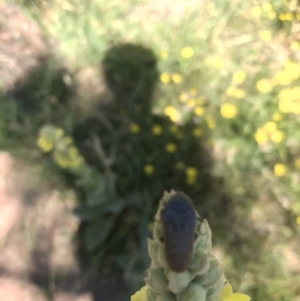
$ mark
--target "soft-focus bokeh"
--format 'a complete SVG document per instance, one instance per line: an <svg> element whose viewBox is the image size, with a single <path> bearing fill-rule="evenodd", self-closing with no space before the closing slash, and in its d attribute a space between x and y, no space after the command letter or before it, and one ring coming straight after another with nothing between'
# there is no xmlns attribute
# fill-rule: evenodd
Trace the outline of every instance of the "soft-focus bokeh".
<svg viewBox="0 0 300 301"><path fill-rule="evenodd" d="M74 0L19 0L0 2L0 245L0 300L99 301L124 301L144 284L145 271L149 264L146 239L151 236L154 213L164 190L172 188L184 191L194 200L200 214L208 220L213 232L213 253L220 261L235 291L247 293L253 300L296 301L300 298L300 71L300 5L298 1L186 0L161 1L139 0L84 1Z"/></svg>

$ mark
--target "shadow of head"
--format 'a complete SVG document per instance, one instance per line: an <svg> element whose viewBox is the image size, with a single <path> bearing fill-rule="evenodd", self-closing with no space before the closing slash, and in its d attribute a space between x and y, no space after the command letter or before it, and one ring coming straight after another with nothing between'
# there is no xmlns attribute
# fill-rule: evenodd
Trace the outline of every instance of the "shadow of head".
<svg viewBox="0 0 300 301"><path fill-rule="evenodd" d="M158 78L159 74L157 68L157 60L152 50L140 45L129 44L121 44L111 47L105 54L102 63L103 72L106 84L107 84L114 94L116 104L120 108L131 110L135 104L140 104L144 108L149 108L149 107Z"/></svg>

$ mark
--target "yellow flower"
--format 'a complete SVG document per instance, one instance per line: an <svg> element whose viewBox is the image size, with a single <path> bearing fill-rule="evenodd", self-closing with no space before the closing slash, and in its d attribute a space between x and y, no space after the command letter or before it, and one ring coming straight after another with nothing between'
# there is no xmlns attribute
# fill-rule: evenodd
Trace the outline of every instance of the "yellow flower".
<svg viewBox="0 0 300 301"><path fill-rule="evenodd" d="M188 167L185 172L186 176L189 178L193 178L197 177L198 173L197 169L194 167Z"/></svg>
<svg viewBox="0 0 300 301"><path fill-rule="evenodd" d="M131 123L129 127L129 131L134 134L136 134L140 132L140 127L139 125L135 123Z"/></svg>
<svg viewBox="0 0 300 301"><path fill-rule="evenodd" d="M195 88L191 88L189 92L191 96L196 96L198 94L198 90Z"/></svg>
<svg viewBox="0 0 300 301"><path fill-rule="evenodd" d="M163 73L161 73L160 78L160 79L163 84L167 84L171 82L170 81L171 79L169 74L165 72Z"/></svg>
<svg viewBox="0 0 300 301"><path fill-rule="evenodd" d="M281 90L281 91L278 96L279 96L279 100L278 107L279 105L279 110L284 113L289 113L300 114L300 87L296 87L292 88L288 88Z"/></svg>
<svg viewBox="0 0 300 301"><path fill-rule="evenodd" d="M172 143L168 143L167 145L166 143L165 150L165 151L169 153L173 153L176 152L177 148L176 144Z"/></svg>
<svg viewBox="0 0 300 301"><path fill-rule="evenodd" d="M260 31L259 32L259 36L261 40L266 41L270 41L272 38L272 32L268 30L262 30Z"/></svg>
<svg viewBox="0 0 300 301"><path fill-rule="evenodd" d="M279 13L279 20L284 21L286 21L286 14L285 13L281 13L280 15Z"/></svg>
<svg viewBox="0 0 300 301"><path fill-rule="evenodd" d="M205 104L205 100L203 98L199 97L195 99L196 103L200 105L201 105Z"/></svg>
<svg viewBox="0 0 300 301"><path fill-rule="evenodd" d="M266 12L270 12L272 9L272 5L269 3L267 2L262 5L262 9Z"/></svg>
<svg viewBox="0 0 300 301"><path fill-rule="evenodd" d="M270 92L272 90L273 86L270 80L268 79L262 79L258 81L256 85L258 91L264 94L266 94Z"/></svg>
<svg viewBox="0 0 300 301"><path fill-rule="evenodd" d="M229 86L226 91L227 96L232 97L234 97L236 89L235 87L231 86Z"/></svg>
<svg viewBox="0 0 300 301"><path fill-rule="evenodd" d="M67 136L62 139L63 143L67 146L73 144L73 139L71 137Z"/></svg>
<svg viewBox="0 0 300 301"><path fill-rule="evenodd" d="M236 71L233 75L232 80L234 83L239 84L243 83L246 77L246 73L242 71Z"/></svg>
<svg viewBox="0 0 300 301"><path fill-rule="evenodd" d="M54 132L54 136L56 140L57 140L62 137L63 137L64 133L64 130L61 128L56 128Z"/></svg>
<svg viewBox="0 0 300 301"><path fill-rule="evenodd" d="M238 111L236 106L230 103L224 103L223 105L222 103L221 109L220 111L222 116L227 119L231 119L235 117L236 116Z"/></svg>
<svg viewBox="0 0 300 301"><path fill-rule="evenodd" d="M51 151L52 151L54 146L52 141L46 137L41 134L40 135L36 143L37 143L38 147L44 152L47 153Z"/></svg>
<svg viewBox="0 0 300 301"><path fill-rule="evenodd" d="M300 217L299 215L296 219L296 224L299 225L300 225Z"/></svg>
<svg viewBox="0 0 300 301"><path fill-rule="evenodd" d="M286 165L281 163L277 163L276 165L275 163L274 169L274 173L277 177L281 177L285 175L286 174L288 170Z"/></svg>
<svg viewBox="0 0 300 301"><path fill-rule="evenodd" d="M291 82L291 77L290 79L289 75L286 70L279 70L278 72L277 70L275 77L277 81L280 85L289 85Z"/></svg>
<svg viewBox="0 0 300 301"><path fill-rule="evenodd" d="M181 117L180 113L172 106L167 106L164 110L165 115L169 116L170 119L174 122L179 121Z"/></svg>
<svg viewBox="0 0 300 301"><path fill-rule="evenodd" d="M205 111L203 107L199 106L198 106L194 109L194 113L198 116L203 116Z"/></svg>
<svg viewBox="0 0 300 301"><path fill-rule="evenodd" d="M186 177L186 183L189 185L194 185L196 182L196 178L192 178Z"/></svg>
<svg viewBox="0 0 300 301"><path fill-rule="evenodd" d="M170 129L169 129L171 133L175 134L178 133L178 129L179 131L178 127L179 126L174 125L170 126Z"/></svg>
<svg viewBox="0 0 300 301"><path fill-rule="evenodd" d="M53 155L54 160L55 162L60 168L65 169L69 167L70 163L69 159L68 158L64 156L60 153L56 151L55 151Z"/></svg>
<svg viewBox="0 0 300 301"><path fill-rule="evenodd" d="M184 47L181 51L181 56L186 59L187 59L191 58L194 54L194 50L190 47Z"/></svg>
<svg viewBox="0 0 300 301"><path fill-rule="evenodd" d="M300 65L297 63L289 61L288 60L285 64L285 70L287 75L290 79L295 80L299 78L300 76Z"/></svg>
<svg viewBox="0 0 300 301"><path fill-rule="evenodd" d="M182 76L180 74L176 73L175 73L171 75L172 81L176 84L180 83L181 81L182 83Z"/></svg>
<svg viewBox="0 0 300 301"><path fill-rule="evenodd" d="M152 133L157 136L162 134L163 130L161 126L159 125L153 125L152 129Z"/></svg>
<svg viewBox="0 0 300 301"><path fill-rule="evenodd" d="M288 21L292 21L293 19L293 14L291 13L286 13L285 15L285 19Z"/></svg>
<svg viewBox="0 0 300 301"><path fill-rule="evenodd" d="M180 162L177 162L175 166L177 168L175 169L182 170L184 167L184 163L182 161L178 161Z"/></svg>
<svg viewBox="0 0 300 301"><path fill-rule="evenodd" d="M195 128L193 131L193 136L197 138L201 136L202 136L202 130L199 128Z"/></svg>
<svg viewBox="0 0 300 301"><path fill-rule="evenodd" d="M268 13L268 17L270 20L274 20L276 18L277 14L276 12L272 10L273 11L269 11Z"/></svg>
<svg viewBox="0 0 300 301"><path fill-rule="evenodd" d="M219 298L219 301L250 301L251 299L248 295L239 293L233 293L232 287L231 287L230 283L227 282L224 287L222 292Z"/></svg>
<svg viewBox="0 0 300 301"><path fill-rule="evenodd" d="M159 56L161 57L159 58L166 59L164 58L168 57L168 51L164 50L161 50Z"/></svg>
<svg viewBox="0 0 300 301"><path fill-rule="evenodd" d="M142 288L133 295L131 296L131 300L129 301L147 301L147 286L145 286Z"/></svg>
<svg viewBox="0 0 300 301"><path fill-rule="evenodd" d="M240 99L244 97L245 95L245 91L241 89L237 88L236 90L235 88L234 97Z"/></svg>
<svg viewBox="0 0 300 301"><path fill-rule="evenodd" d="M207 115L206 117L206 121L209 128L211 129L215 128L215 122L212 116L211 115Z"/></svg>
<svg viewBox="0 0 300 301"><path fill-rule="evenodd" d="M69 167L73 169L76 169L84 164L84 160L82 156L79 156L73 159L69 162Z"/></svg>
<svg viewBox="0 0 300 301"><path fill-rule="evenodd" d="M290 44L290 49L293 51L299 51L300 49L300 43L299 42L295 42L295 41Z"/></svg>
<svg viewBox="0 0 300 301"><path fill-rule="evenodd" d="M296 16L297 20L299 20L300 22L300 13L297 13Z"/></svg>
<svg viewBox="0 0 300 301"><path fill-rule="evenodd" d="M278 143L282 142L282 141L284 138L284 133L278 130L277 130L272 133L270 138L271 140L272 141L276 143Z"/></svg>
<svg viewBox="0 0 300 301"><path fill-rule="evenodd" d="M144 173L147 175L152 175L154 172L154 166L151 164L146 164L143 169Z"/></svg>
<svg viewBox="0 0 300 301"><path fill-rule="evenodd" d="M213 59L212 63L212 67L218 70L222 69L224 65L224 60L221 58L217 57Z"/></svg>
<svg viewBox="0 0 300 301"><path fill-rule="evenodd" d="M300 158L296 158L294 161L294 164L297 169L300 169Z"/></svg>
<svg viewBox="0 0 300 301"><path fill-rule="evenodd" d="M74 158L78 157L79 155L78 149L76 147L72 146L68 149L68 156L73 159Z"/></svg>
<svg viewBox="0 0 300 301"><path fill-rule="evenodd" d="M179 96L179 100L182 102L186 102L188 99L188 95L185 93L181 93Z"/></svg>
<svg viewBox="0 0 300 301"><path fill-rule="evenodd" d="M194 99L192 99L188 101L187 105L192 108L196 105L196 103Z"/></svg>
<svg viewBox="0 0 300 301"><path fill-rule="evenodd" d="M251 10L251 12L252 16L257 17L261 15L262 14L262 10L260 6L253 6Z"/></svg>
<svg viewBox="0 0 300 301"><path fill-rule="evenodd" d="M272 119L277 122L278 122L282 119L282 115L279 113L275 113L272 115Z"/></svg>
<svg viewBox="0 0 300 301"><path fill-rule="evenodd" d="M257 142L257 143L261 145L261 144L265 144L268 140L268 135L265 131L264 129L258 129L256 133L255 134L255 139Z"/></svg>
<svg viewBox="0 0 300 301"><path fill-rule="evenodd" d="M264 128L264 129L267 133L271 133L275 131L276 129L277 131L277 124L275 122L271 121L270 121L266 123L263 128Z"/></svg>

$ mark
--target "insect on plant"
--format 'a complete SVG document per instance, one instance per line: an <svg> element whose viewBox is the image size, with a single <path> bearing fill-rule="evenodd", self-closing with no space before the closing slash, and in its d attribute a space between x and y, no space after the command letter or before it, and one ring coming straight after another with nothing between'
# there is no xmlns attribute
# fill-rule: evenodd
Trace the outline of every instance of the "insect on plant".
<svg viewBox="0 0 300 301"><path fill-rule="evenodd" d="M165 252L166 260L171 270L178 273L185 271L191 262L192 257L193 245L195 237L196 215L194 207L192 202L187 195L181 192L177 192L167 203L161 213L161 218L163 226L163 237L162 239L165 246Z"/></svg>

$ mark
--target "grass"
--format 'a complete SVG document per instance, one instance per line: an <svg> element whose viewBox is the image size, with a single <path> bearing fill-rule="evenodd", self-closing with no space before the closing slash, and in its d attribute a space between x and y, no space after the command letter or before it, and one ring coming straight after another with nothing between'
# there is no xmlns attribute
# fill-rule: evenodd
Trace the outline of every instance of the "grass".
<svg viewBox="0 0 300 301"><path fill-rule="evenodd" d="M292 1L284 4L280 1L188 1L177 0L167 4L147 1L89 1L75 1L15 1L25 11L38 21L46 36L55 39L56 47L50 51L64 60L71 75L85 68L97 70L94 74L110 85L119 85L119 91L114 91L119 109L106 115L114 131L114 135L97 132L91 118L92 109L85 115L77 112L73 106L61 109L59 117L52 118L55 108L47 109L48 115L35 122L35 126L27 131L36 133L42 124L51 123L62 128L75 139L78 148L82 149L82 141L88 139L87 129L93 128L101 138L105 151L116 160L112 171L116 173L119 192L123 197L140 187L151 192L150 199L157 199L163 188L158 183L179 185L196 199L202 199L199 208L208 218L214 233L215 251L224 263L226 274L237 291L246 291L253 299L296 300L300 294L298 286L300 264L297 256L300 212L299 199L299 123L298 96L289 89L285 98L280 96L283 90L299 87L299 36L300 8ZM146 89L149 78L142 80L148 69L134 65L133 49L117 48L119 43L142 44L152 49L157 58L157 71L154 67L151 106L150 125L145 123L146 118L129 102L133 99L142 99L142 109L149 100L142 92ZM214 178L212 186L216 191L202 190L186 183L186 170L190 164L198 165L199 158L188 161L191 153L185 149L185 145L193 146L200 139L201 144L213 158L214 164L208 174ZM164 133L171 124L182 126L184 138L172 141L183 152L176 158L164 150L164 140L159 140L150 130L155 123L161 126ZM129 225L129 230L138 223L136 214L132 208L124 212L113 226L116 234L109 247L113 249L119 239L129 236L130 231L119 232L120 224ZM172 182L165 181L169 174L163 173L178 161L184 159L184 170L178 172L171 169ZM143 136L127 132L123 135L124 128L133 123L141 127ZM153 145L155 161L149 162L142 146L148 143ZM112 48L116 51L117 57L124 55L124 60L132 60L120 69L120 62L109 55ZM142 173L145 163L154 165L155 171L151 179ZM135 259L136 250L142 246L135 239L127 251ZM152 54L139 48L138 62L148 63L144 58ZM150 218L148 213L142 211L146 216L140 231L145 235L145 228ZM119 146L117 142L120 137L130 145L128 150ZM49 81L45 81L42 87L49 91ZM97 69L107 72L104 80ZM200 170L201 164L198 170L203 180L207 175ZM90 154L91 163L100 162ZM103 172L103 164L99 164L97 172ZM187 47L186 52L193 51L187 56L181 51ZM133 68L133 73L126 73L127 68ZM129 156L130 151L136 151L136 156ZM76 99L84 104L88 99ZM287 59L295 63L288 65ZM129 173L132 179L126 181Z"/></svg>

